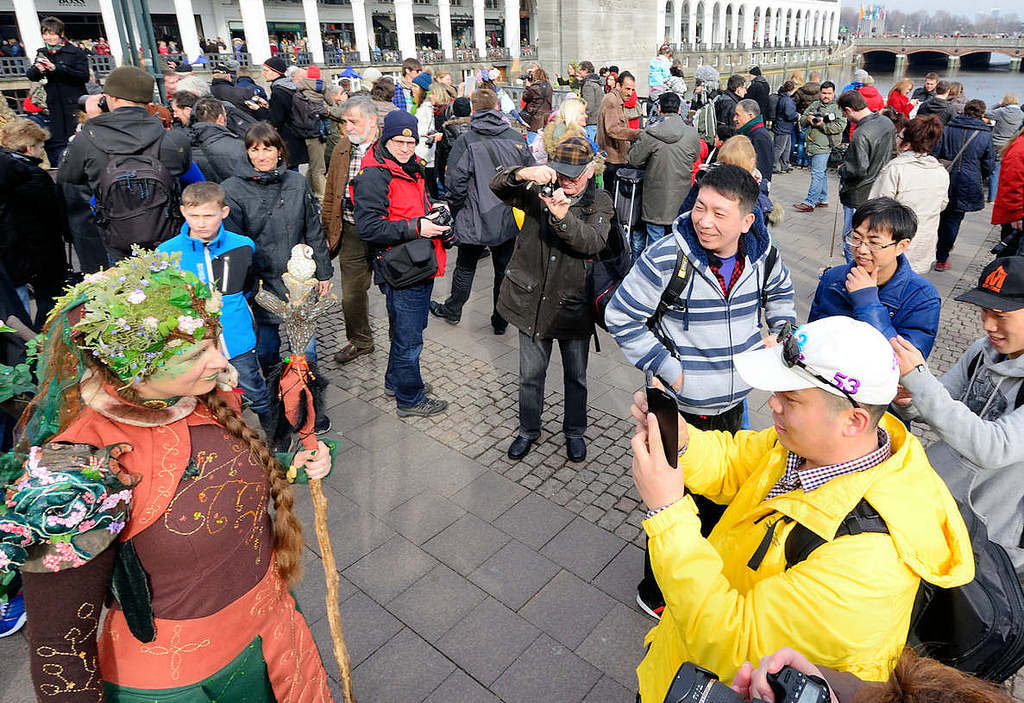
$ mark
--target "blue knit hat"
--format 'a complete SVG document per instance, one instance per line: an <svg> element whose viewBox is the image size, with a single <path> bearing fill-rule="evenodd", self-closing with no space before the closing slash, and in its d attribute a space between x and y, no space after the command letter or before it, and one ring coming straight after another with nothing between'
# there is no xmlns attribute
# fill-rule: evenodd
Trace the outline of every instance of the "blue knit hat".
<svg viewBox="0 0 1024 703"><path fill-rule="evenodd" d="M381 144L385 144L391 139L398 136L409 137L419 140L417 118L404 110L393 110L386 115L380 139Z"/></svg>
<svg viewBox="0 0 1024 703"><path fill-rule="evenodd" d="M426 93L430 88L433 80L431 74L424 72L422 72L412 79L412 82L422 88Z"/></svg>

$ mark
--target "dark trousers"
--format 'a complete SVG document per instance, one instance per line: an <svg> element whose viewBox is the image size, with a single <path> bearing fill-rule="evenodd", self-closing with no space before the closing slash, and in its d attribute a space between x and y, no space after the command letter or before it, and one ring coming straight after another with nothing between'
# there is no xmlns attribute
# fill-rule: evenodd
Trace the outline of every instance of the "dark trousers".
<svg viewBox="0 0 1024 703"><path fill-rule="evenodd" d="M603 174L603 186L605 190L612 194L614 200L616 184L616 176L618 169L626 166L626 164L617 164L606 162Z"/></svg>
<svg viewBox="0 0 1024 703"><path fill-rule="evenodd" d="M496 308L500 287L515 246L515 238L498 245L488 247L483 245L465 244L459 245L450 294L444 304L450 311L460 316L464 305L469 298L478 263L488 248L491 252L494 271L492 320L492 326L504 329L507 325L506 321L497 313Z"/></svg>
<svg viewBox="0 0 1024 703"><path fill-rule="evenodd" d="M936 248L936 258L937 262L945 263L958 235L960 227L966 213L964 211L956 210L947 207L940 215L938 230L938 238Z"/></svg>
<svg viewBox="0 0 1024 703"><path fill-rule="evenodd" d="M406 408L417 405L425 400L419 361L423 346L423 331L428 324L429 303L433 285L433 278L428 282L403 289L396 289L384 283L381 287L385 295L392 335L384 386L394 390L398 407Z"/></svg>
<svg viewBox="0 0 1024 703"><path fill-rule="evenodd" d="M688 424L699 430L716 430L734 433L740 429L743 421L744 403L741 402L719 415L710 416L682 413ZM700 519L702 536L707 537L724 512L727 506L717 504L701 495L691 494L697 506ZM663 596L652 571L649 553L649 549L645 546L644 576L637 588L642 599L649 604L664 604Z"/></svg>
<svg viewBox="0 0 1024 703"><path fill-rule="evenodd" d="M369 303L368 291L372 281L372 268L368 245L360 239L353 223L343 221L340 246L338 257L341 278L342 300L342 308L348 342L360 350L373 346L373 338L370 325L368 307Z"/></svg>
<svg viewBox="0 0 1024 703"><path fill-rule="evenodd" d="M546 373L549 362L554 340L536 339L520 331L519 339L520 361L519 384L519 435L534 440L540 435ZM586 377L590 341L589 337L581 339L558 340L562 361L565 404L563 430L566 438L582 438L587 426L587 392Z"/></svg>

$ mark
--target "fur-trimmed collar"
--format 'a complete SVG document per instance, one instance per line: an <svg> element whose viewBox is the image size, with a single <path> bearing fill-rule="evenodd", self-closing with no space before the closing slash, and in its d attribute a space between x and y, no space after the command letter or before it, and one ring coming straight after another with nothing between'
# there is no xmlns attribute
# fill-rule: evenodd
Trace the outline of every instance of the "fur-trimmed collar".
<svg viewBox="0 0 1024 703"><path fill-rule="evenodd" d="M195 410L198 400L194 397L184 397L168 408L160 410L130 403L119 397L109 385L105 384L91 372L87 372L80 384L80 391L83 402L92 409L103 416L114 421L138 427L153 427L164 426L185 418Z"/></svg>

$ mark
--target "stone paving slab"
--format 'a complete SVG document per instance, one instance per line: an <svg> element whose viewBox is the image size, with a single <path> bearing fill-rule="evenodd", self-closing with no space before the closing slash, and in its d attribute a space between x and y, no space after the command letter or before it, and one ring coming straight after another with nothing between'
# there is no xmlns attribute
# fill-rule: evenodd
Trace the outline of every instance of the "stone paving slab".
<svg viewBox="0 0 1024 703"><path fill-rule="evenodd" d="M331 383L326 398L342 450L335 470L325 481L329 503L329 524L341 579L340 607L353 665L357 697L364 703L535 701L633 703L643 638L653 621L638 611L633 600L643 564L641 508L630 478L628 405L643 376L626 362L607 333L599 333L600 351L589 356L589 459L579 465L567 462L561 430L561 365L556 354L549 369L542 435L524 461L512 462L504 455L517 427L518 337L514 330L496 337L489 327L491 267L482 260L472 295L458 327L432 319L426 331L421 368L438 396L452 401L448 414L434 418L396 418L393 400L382 393L387 347L387 324L382 295L371 290L371 316L378 351L340 368L330 357L344 342L344 323L336 313L318 333L323 376ZM927 274L945 298L939 337L930 364L944 371L979 333L976 308L950 301L952 296L975 283L993 237L985 212L968 214L948 272ZM841 263L840 248L829 258L835 208L805 215L791 210L773 236L793 274L799 318L805 319L818 275L828 265ZM325 590L308 491L296 489L296 507L309 541L304 561L306 575L295 591L325 660L334 693L341 701L323 602ZM5 703L31 702L24 633L0 641L0 685ZM809 174L797 171L775 179L773 197L785 206L802 198ZM771 424L766 393L750 394L750 421L756 430ZM433 298L443 299L450 284L448 278L437 281ZM1013 693L1024 694L1024 683L1014 682Z"/></svg>

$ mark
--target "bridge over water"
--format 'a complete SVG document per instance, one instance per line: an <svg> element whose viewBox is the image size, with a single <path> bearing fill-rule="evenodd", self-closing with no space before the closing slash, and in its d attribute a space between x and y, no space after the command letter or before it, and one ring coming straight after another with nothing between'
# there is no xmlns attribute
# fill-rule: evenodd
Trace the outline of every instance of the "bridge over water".
<svg viewBox="0 0 1024 703"><path fill-rule="evenodd" d="M886 36L870 38L858 38L854 40L856 51L863 56L874 53L888 53L895 57L897 74L906 66L909 57L917 55L923 59L925 54L933 57L946 56L949 69L959 67L962 59L981 64L987 64L989 56L993 53L999 53L1010 57L1010 70L1016 72L1021 70L1022 58L1024 58L1024 37L1007 38L986 36L970 37L918 37Z"/></svg>

